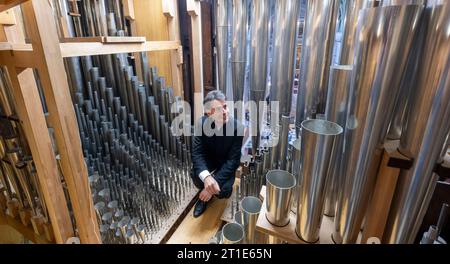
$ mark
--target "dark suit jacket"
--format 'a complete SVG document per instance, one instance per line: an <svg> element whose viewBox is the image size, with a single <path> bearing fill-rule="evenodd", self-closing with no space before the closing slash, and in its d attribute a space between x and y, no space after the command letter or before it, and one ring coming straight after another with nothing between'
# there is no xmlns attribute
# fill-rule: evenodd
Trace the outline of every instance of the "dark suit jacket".
<svg viewBox="0 0 450 264"><path fill-rule="evenodd" d="M241 150L243 138L243 126L234 119L230 117L230 119L220 130L216 129L214 124L211 119L204 116L196 125L196 129L193 141L192 152L193 172L193 176L198 178L200 173L205 170L207 170L211 173L215 171L213 176L220 186L221 190L231 190L234 183L236 169L238 168L240 164ZM209 127L215 129L214 136L200 127Z"/></svg>

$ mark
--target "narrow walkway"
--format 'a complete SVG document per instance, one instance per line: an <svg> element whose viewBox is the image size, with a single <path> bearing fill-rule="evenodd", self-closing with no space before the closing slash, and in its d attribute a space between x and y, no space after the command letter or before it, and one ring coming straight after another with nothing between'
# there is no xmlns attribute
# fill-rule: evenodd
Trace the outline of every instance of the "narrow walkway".
<svg viewBox="0 0 450 264"><path fill-rule="evenodd" d="M198 219L193 217L194 206L168 241L167 244L207 244L209 240L213 237L222 226L222 222L221 217L228 203L228 199L219 199L215 198L209 202L206 210Z"/></svg>

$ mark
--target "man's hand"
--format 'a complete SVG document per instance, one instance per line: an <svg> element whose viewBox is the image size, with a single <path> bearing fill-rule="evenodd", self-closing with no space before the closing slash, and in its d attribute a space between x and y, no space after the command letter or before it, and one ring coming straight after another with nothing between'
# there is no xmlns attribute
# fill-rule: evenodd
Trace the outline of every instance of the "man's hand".
<svg viewBox="0 0 450 264"><path fill-rule="evenodd" d="M212 197L212 193L211 195L207 190L203 189L199 195L199 199L204 202L208 202L211 198Z"/></svg>
<svg viewBox="0 0 450 264"><path fill-rule="evenodd" d="M204 183L204 189L209 192L209 193L215 195L213 194L217 194L221 191L220 190L219 186L217 182L212 176L209 176L205 178Z"/></svg>

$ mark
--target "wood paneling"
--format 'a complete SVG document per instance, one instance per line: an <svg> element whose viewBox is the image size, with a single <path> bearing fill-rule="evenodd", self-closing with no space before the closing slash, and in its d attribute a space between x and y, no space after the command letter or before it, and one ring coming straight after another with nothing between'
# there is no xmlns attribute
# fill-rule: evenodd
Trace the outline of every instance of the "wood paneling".
<svg viewBox="0 0 450 264"><path fill-rule="evenodd" d="M201 1L202 23L202 44L203 50L202 54L203 64L203 82L205 90L204 94L212 90L215 90L216 85L214 76L215 74L214 60L213 51L213 17L212 19L213 6L212 1Z"/></svg>
<svg viewBox="0 0 450 264"><path fill-rule="evenodd" d="M134 0L135 22L137 36L145 36L148 41L165 41L169 40L169 33L167 19L163 13L162 4L162 0ZM149 65L157 67L159 76L163 76L166 80L166 84L169 86L173 86L172 80L172 76L170 51L148 52L149 60Z"/></svg>

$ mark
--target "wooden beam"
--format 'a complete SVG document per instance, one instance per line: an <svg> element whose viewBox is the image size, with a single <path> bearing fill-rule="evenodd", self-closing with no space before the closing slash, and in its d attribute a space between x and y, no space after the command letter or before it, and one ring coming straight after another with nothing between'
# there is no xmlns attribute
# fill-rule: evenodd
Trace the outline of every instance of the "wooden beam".
<svg viewBox="0 0 450 264"><path fill-rule="evenodd" d="M126 19L131 20L135 20L135 14L133 0L122 0L124 15Z"/></svg>
<svg viewBox="0 0 450 264"><path fill-rule="evenodd" d="M32 50L32 45L28 44L13 43L5 42L1 42L0 45L0 51L27 51L31 52Z"/></svg>
<svg viewBox="0 0 450 264"><path fill-rule="evenodd" d="M381 163L379 167L374 192L370 201L366 217L366 221L362 236L361 244L367 243L367 240L372 237L376 237L381 240L382 240L388 217L397 182L400 172L400 168L388 167L389 160L394 156L397 156L397 148L390 141L385 145L385 149Z"/></svg>
<svg viewBox="0 0 450 264"><path fill-rule="evenodd" d="M17 112L23 126L24 130L32 155L37 171L37 175L46 204L55 237L57 243L64 243L69 238L73 236L72 225L60 178L56 160L42 107L42 105L33 73L31 69L27 69L18 75L16 69L12 66L8 66L8 72L12 82L13 92L12 90Z"/></svg>
<svg viewBox="0 0 450 264"><path fill-rule="evenodd" d="M12 49L12 44L8 42L1 42L0 45L0 51L11 51Z"/></svg>
<svg viewBox="0 0 450 264"><path fill-rule="evenodd" d="M5 11L0 13L0 24L7 25L15 25L16 23L16 18L14 12L11 10L7 10Z"/></svg>
<svg viewBox="0 0 450 264"><path fill-rule="evenodd" d="M176 5L175 1L169 0L161 0L162 2L162 7L163 13L166 17L171 18L173 18L178 15L177 14L175 9L175 5Z"/></svg>
<svg viewBox="0 0 450 264"><path fill-rule="evenodd" d="M2 12L12 8L29 0L0 0L0 12Z"/></svg>
<svg viewBox="0 0 450 264"><path fill-rule="evenodd" d="M18 68L34 68L39 63L34 59L36 58L32 52L24 51L0 51L0 65L4 65L8 64L13 65Z"/></svg>
<svg viewBox="0 0 450 264"><path fill-rule="evenodd" d="M186 0L187 6L187 11L191 17L192 33L192 56L193 64L194 80L194 117L197 121L203 114L203 73L202 50L202 32L201 21L200 2L196 0Z"/></svg>
<svg viewBox="0 0 450 264"><path fill-rule="evenodd" d="M26 227L19 221L7 215L2 212L0 212L0 225L7 225L11 227L17 231L19 233L32 242L36 244L48 244L52 242L47 240L42 236L35 234L32 228Z"/></svg>
<svg viewBox="0 0 450 264"><path fill-rule="evenodd" d="M102 36L98 36L96 37L72 37L62 38L60 39L60 43L84 43L89 42L87 43L97 42L101 43L103 42L103 38Z"/></svg>
<svg viewBox="0 0 450 264"><path fill-rule="evenodd" d="M121 37L99 36L97 37L76 37L62 38L60 42L63 43L77 43L81 42L84 43L88 42L88 43L92 42L111 43L145 43L147 38L143 37Z"/></svg>
<svg viewBox="0 0 450 264"><path fill-rule="evenodd" d="M129 22L130 26L131 35L134 36L138 35L136 25L135 19L134 2L133 0L122 0L124 13L125 17ZM133 55L135 59L135 66L137 70L136 72L139 80L140 80L144 81L144 77L142 71L142 65L140 53L133 53Z"/></svg>
<svg viewBox="0 0 450 264"><path fill-rule="evenodd" d="M163 4L163 11L167 18L168 27L169 35L169 40L174 41L180 41L179 17L178 12L178 5L176 0L162 0ZM183 64L182 55L182 47L176 50L172 50L170 54L171 66L172 80L172 84L174 91L174 95L183 97L183 87L182 62Z"/></svg>
<svg viewBox="0 0 450 264"><path fill-rule="evenodd" d="M81 243L101 243L99 230L93 204L91 191L88 181L88 173L82 152L82 148L74 109L72 103L70 92L62 56L55 22L53 16L51 7L48 1L31 1L23 4L23 10L27 23L32 41L34 52L41 57L38 67L39 75L43 88L49 112L49 116L55 132L56 143L61 160L61 167L63 175L67 185Z"/></svg>
<svg viewBox="0 0 450 264"><path fill-rule="evenodd" d="M146 38L144 37L104 37L103 39L103 43L144 43L146 42Z"/></svg>
<svg viewBox="0 0 450 264"><path fill-rule="evenodd" d="M4 25L4 31L7 38L8 42L13 43L19 43L24 44L25 42L25 34L24 30L22 26L22 21L18 20L16 24L12 25ZM21 16L21 11L20 6L17 6L10 10L14 13L14 14L17 19Z"/></svg>
<svg viewBox="0 0 450 264"><path fill-rule="evenodd" d="M190 16L200 16L201 12L200 0L186 0L187 12L188 12Z"/></svg>
<svg viewBox="0 0 450 264"><path fill-rule="evenodd" d="M17 56L12 58L0 58L5 64L9 64L7 68L10 77L13 97L17 114L21 122L25 136L29 145L36 168L37 172L37 176L46 205L55 238L57 243L64 243L68 238L73 236L72 224L67 205L51 141L42 107L42 102L41 102L33 72L29 69L20 69L16 68L16 64L20 64L20 60ZM25 43L25 37L22 27L20 19L17 24L5 27L5 33L8 41L13 42L12 46L29 45ZM20 10L17 6L13 11L17 15ZM11 55L18 55L15 51ZM1 52L0 55L4 55L5 52Z"/></svg>
<svg viewBox="0 0 450 264"><path fill-rule="evenodd" d="M180 44L178 41L148 41L144 43L130 43L108 44L103 43L99 42L89 42L67 43L61 43L60 46L61 54L63 58L70 57L96 55L114 54L123 53L129 53L149 51L154 51L175 50L179 48Z"/></svg>

